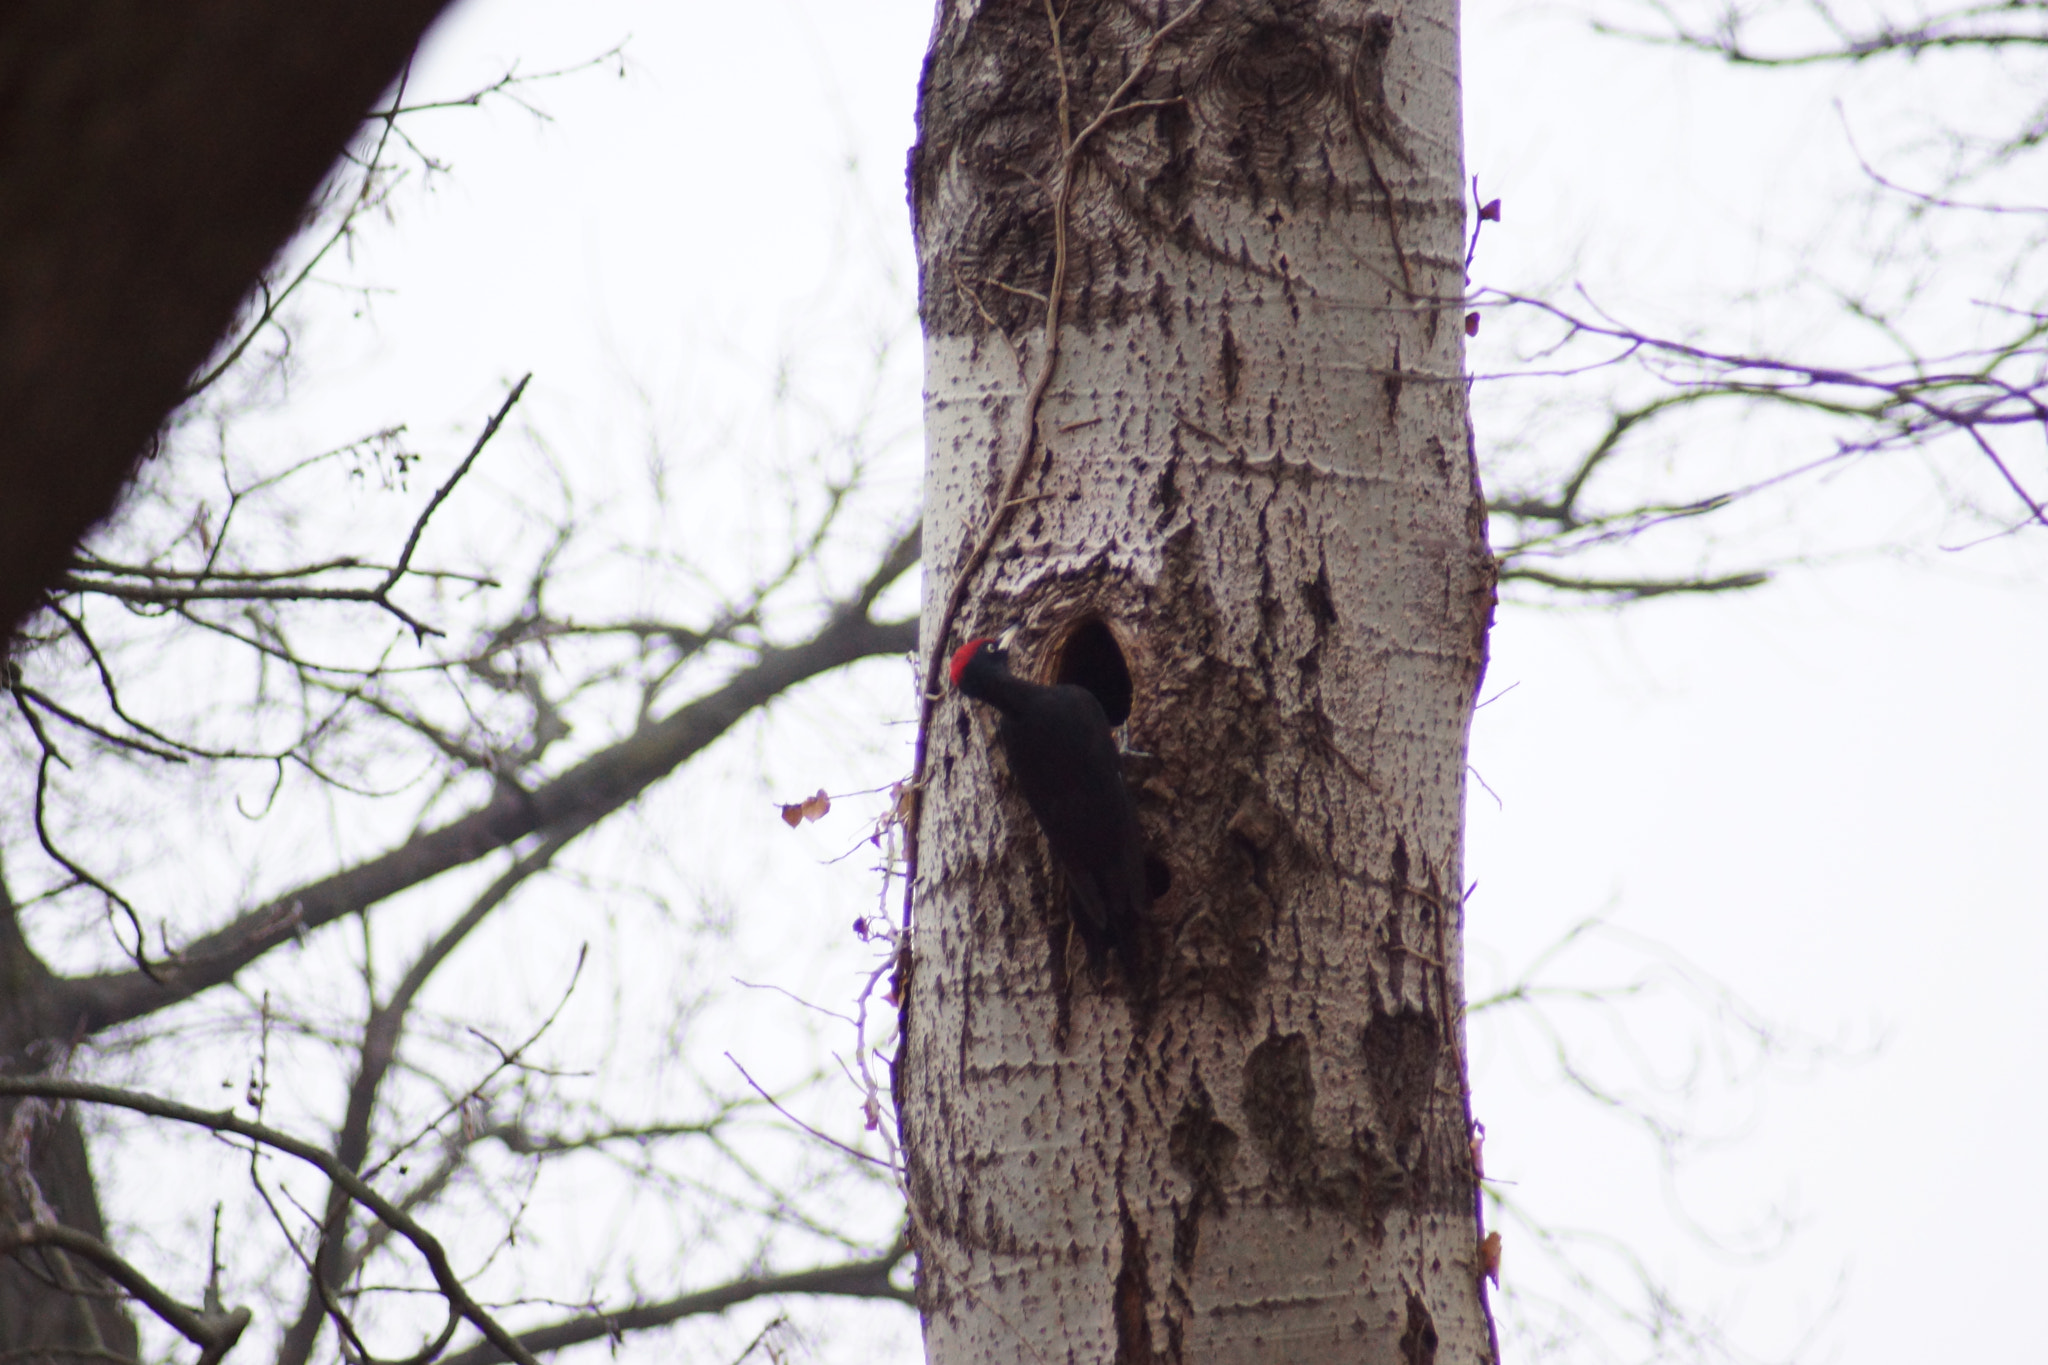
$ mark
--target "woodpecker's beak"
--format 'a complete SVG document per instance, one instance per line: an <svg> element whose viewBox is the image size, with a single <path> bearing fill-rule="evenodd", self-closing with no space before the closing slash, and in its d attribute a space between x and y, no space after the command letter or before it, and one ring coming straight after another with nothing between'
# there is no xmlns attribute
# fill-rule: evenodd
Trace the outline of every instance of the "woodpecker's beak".
<svg viewBox="0 0 2048 1365"><path fill-rule="evenodd" d="M1015 626L1010 626L1001 632L996 638L995 644L1006 656L1012 652L1020 629Z"/></svg>

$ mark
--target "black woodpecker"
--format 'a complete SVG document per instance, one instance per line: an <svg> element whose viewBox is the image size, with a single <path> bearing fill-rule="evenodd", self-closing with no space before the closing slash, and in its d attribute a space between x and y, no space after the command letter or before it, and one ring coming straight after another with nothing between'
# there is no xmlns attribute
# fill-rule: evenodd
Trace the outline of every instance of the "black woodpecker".
<svg viewBox="0 0 2048 1365"><path fill-rule="evenodd" d="M1004 648L994 639L969 640L950 659L950 682L964 696L993 705L1001 715L997 729L1010 769L1070 886L1070 912L1099 978L1108 952L1114 951L1130 983L1143 980L1150 899L1142 837L1109 720L1095 694L1075 684L1041 685L1012 675Z"/></svg>

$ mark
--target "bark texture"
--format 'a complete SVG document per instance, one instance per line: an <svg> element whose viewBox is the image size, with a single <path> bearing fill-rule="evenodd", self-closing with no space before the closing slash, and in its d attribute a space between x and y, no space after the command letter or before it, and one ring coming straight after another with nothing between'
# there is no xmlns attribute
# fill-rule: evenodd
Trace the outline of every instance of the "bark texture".
<svg viewBox="0 0 2048 1365"><path fill-rule="evenodd" d="M101 518L272 257L296 231L304 207L380 92L393 82L444 0L23 0L0 7L0 478L0 631L11 634L88 528Z"/></svg>
<svg viewBox="0 0 2048 1365"><path fill-rule="evenodd" d="M1463 1053L1460 872L1466 736L1494 595L1462 378L1463 205L1455 6L1438 0L1377 8L1352 0L1210 0L1205 4L946 0L925 69L911 173L927 356L927 654L1015 625L1017 671L1097 686L1114 718L1128 708L1128 769L1157 869L1152 978L1094 980L1084 968L1040 839L992 741L992 719L954 697L938 704L929 736L899 1098L907 1150L927 1347L932 1361L1471 1362L1494 1354L1481 1288ZM1022 448L1033 461L949 630L945 602ZM1062 261L1061 324L1049 343L1044 322Z"/></svg>

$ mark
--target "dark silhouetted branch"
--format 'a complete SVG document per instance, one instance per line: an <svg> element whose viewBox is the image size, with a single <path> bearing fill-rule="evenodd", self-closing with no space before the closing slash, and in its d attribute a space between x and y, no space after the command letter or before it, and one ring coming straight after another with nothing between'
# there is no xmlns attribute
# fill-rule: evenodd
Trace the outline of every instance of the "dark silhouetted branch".
<svg viewBox="0 0 2048 1365"><path fill-rule="evenodd" d="M275 898L162 960L152 960L155 978L136 971L67 980L57 987L60 1014L90 1033L132 1020L232 979L242 968L296 935L362 909L537 832L557 837L581 831L634 799L759 707L803 682L862 658L908 652L916 647L916 620L876 623L849 606L836 611L813 638L798 645L763 647L752 664L725 683L528 791L504 781L491 801L443 825L421 832L389 852Z"/></svg>
<svg viewBox="0 0 2048 1365"><path fill-rule="evenodd" d="M587 1313L520 1334L521 1344L536 1353L558 1350L585 1343L616 1338L626 1333L668 1326L687 1317L721 1312L738 1304L762 1297L793 1294L828 1295L915 1303L912 1291L895 1285L892 1274L908 1253L907 1243L902 1240L875 1258L789 1274L743 1278L722 1286L661 1301ZM481 1345L447 1356L440 1365L496 1365L508 1358L489 1346Z"/></svg>
<svg viewBox="0 0 2048 1365"><path fill-rule="evenodd" d="M251 1320L252 1314L246 1306L227 1311L188 1307L160 1288L103 1242L79 1230L56 1223L26 1223L0 1228L0 1257L31 1249L51 1249L87 1262L201 1350L199 1365L216 1365L236 1343Z"/></svg>
<svg viewBox="0 0 2048 1365"><path fill-rule="evenodd" d="M330 1153L310 1143L228 1111L208 1111L150 1095L106 1086L47 1077L0 1077L0 1096L42 1098L118 1107L150 1117L231 1134L294 1157L318 1169L356 1201L415 1247L450 1306L517 1365L539 1365L530 1353L474 1301L457 1276L441 1243L396 1205L358 1177Z"/></svg>

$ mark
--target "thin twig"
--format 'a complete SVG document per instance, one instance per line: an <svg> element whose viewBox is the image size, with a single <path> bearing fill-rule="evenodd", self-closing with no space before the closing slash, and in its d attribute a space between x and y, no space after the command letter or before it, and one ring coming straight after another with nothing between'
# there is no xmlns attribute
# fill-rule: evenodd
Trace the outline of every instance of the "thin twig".
<svg viewBox="0 0 2048 1365"><path fill-rule="evenodd" d="M530 372L517 382L479 435L465 459L435 493L415 523L397 562L391 568L382 585L382 591L388 592L406 572L413 554L429 520L472 466L521 396L533 376Z"/></svg>
<svg viewBox="0 0 2048 1365"><path fill-rule="evenodd" d="M490 1343L520 1365L541 1365L530 1352L474 1300L457 1275L442 1244L406 1213L321 1148L276 1129L244 1119L231 1111L208 1111L151 1095L102 1085L40 1077L0 1076L0 1096L32 1096L122 1108L148 1116L231 1134L293 1157L319 1170L413 1245L424 1260L442 1294Z"/></svg>
<svg viewBox="0 0 2048 1365"><path fill-rule="evenodd" d="M761 1086L729 1051L724 1054L751 1087L779 1114L810 1136L852 1157L894 1171L889 1162L862 1151L825 1133L797 1117Z"/></svg>

